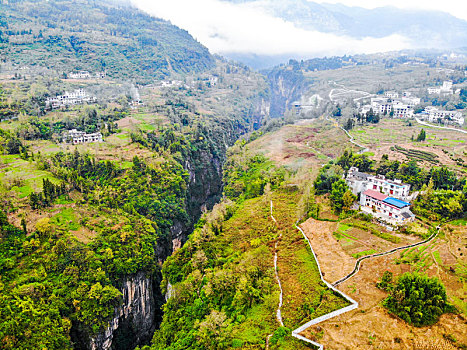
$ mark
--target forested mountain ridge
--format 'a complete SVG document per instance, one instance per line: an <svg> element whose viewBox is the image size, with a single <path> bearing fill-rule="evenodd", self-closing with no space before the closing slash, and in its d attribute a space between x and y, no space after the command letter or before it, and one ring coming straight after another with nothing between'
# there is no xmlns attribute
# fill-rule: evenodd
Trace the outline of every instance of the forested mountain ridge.
<svg viewBox="0 0 467 350"><path fill-rule="evenodd" d="M99 100L89 105L76 105L53 111L44 107L45 98L34 98L33 90L39 87L42 93L51 96L63 86L67 89L94 87L96 92L111 91L114 95L127 89L117 79L81 80L61 79L48 75L28 75L26 79L11 79L7 74L2 76L0 112L6 117L0 124L0 213L0 263L2 296L0 300L0 338L6 349L30 348L69 349L125 349L148 342L161 316L160 309L164 299L159 287L161 262L183 243L204 208L210 208L222 194L222 168L227 150L241 135L258 127L267 113L267 85L264 78L245 67L217 59L214 68L204 73L191 74L189 84L139 87L139 95L145 103L136 108L130 108L131 94L110 99L102 93ZM104 134L104 143L73 145L63 143L63 136L70 129ZM30 96L41 110L38 117L36 108L24 108Z"/></svg>
<svg viewBox="0 0 467 350"><path fill-rule="evenodd" d="M200 72L214 67L214 60L207 49L192 38L189 33L163 20L152 17L129 6L111 4L106 2L55 0L51 1L9 1L0 5L0 50L2 58L22 66L41 66L53 70L59 75L81 70L96 72L105 71L111 78L128 79L138 82L149 82L156 78L162 78L174 73Z"/></svg>

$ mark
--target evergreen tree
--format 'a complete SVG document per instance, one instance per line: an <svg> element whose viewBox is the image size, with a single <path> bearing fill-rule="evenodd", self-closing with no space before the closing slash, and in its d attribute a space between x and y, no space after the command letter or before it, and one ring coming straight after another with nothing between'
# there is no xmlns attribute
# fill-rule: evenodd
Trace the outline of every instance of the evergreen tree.
<svg viewBox="0 0 467 350"><path fill-rule="evenodd" d="M424 129L422 128L418 136L417 137L416 141L418 142L425 141L426 139L426 133Z"/></svg>

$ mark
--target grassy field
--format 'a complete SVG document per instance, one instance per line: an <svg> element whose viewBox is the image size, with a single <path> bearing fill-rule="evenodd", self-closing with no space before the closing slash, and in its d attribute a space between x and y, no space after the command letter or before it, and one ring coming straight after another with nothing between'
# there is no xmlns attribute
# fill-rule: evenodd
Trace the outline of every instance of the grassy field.
<svg viewBox="0 0 467 350"><path fill-rule="evenodd" d="M357 142L366 146L370 149L369 157L378 161L383 154L388 154L389 158L403 161L412 160L416 160L427 166L439 165L443 164L460 173L467 173L467 168L461 165L467 163L467 154L466 149L467 139L467 135L458 132L427 127L422 128L426 131L427 139L423 142L418 142L412 141L412 137L416 138L422 127L413 122L411 126L406 120L384 118L380 123L373 125L356 126L350 132ZM433 155L428 157L421 157L412 154L418 153L421 154ZM429 158L434 161L424 161Z"/></svg>
<svg viewBox="0 0 467 350"><path fill-rule="evenodd" d="M282 235L278 242L277 248L278 260L278 271L283 290L283 300L282 315L285 327L293 329L313 318L323 315L347 305L347 301L334 294L321 282L317 266L309 249L301 234L294 226L297 216L297 204L300 194L295 190L289 190L276 191L254 199L247 200L240 205L233 216L225 224L223 228L223 234L219 236L217 244L230 247L230 254L235 255L265 246L269 248L269 255L262 263L267 264L272 275L273 269L274 242ZM233 328L233 334L243 349L257 349L254 345L260 343L270 334L274 333L280 327L275 317L279 299L279 288L274 279L273 291L259 304L250 309L246 321ZM290 332L276 344L272 345L270 349L306 349L307 345L291 337ZM270 198L274 202L273 214L277 221L277 226L270 217Z"/></svg>
<svg viewBox="0 0 467 350"><path fill-rule="evenodd" d="M316 176L320 167L331 159L338 157L347 149L352 149L356 151L358 148L349 142L349 139L343 131L333 126L328 122L323 119L316 119L312 120L303 120L293 125L287 125L273 132L267 134L248 144L249 154L261 153L273 161L278 166L284 166L293 177L295 182L300 183L308 181Z"/></svg>
<svg viewBox="0 0 467 350"><path fill-rule="evenodd" d="M293 329L312 319L348 305L347 301L341 297L336 295L321 282L316 263L302 235L294 226L296 219L296 204L298 200L296 193L279 192L273 194L274 209L273 213L278 223L279 229L282 233L282 238L278 247L278 259L279 273L284 291L283 317L285 325Z"/></svg>
<svg viewBox="0 0 467 350"><path fill-rule="evenodd" d="M326 348L343 350L356 348L369 349L405 349L414 348L414 341L425 339L428 331L432 340L443 340L446 334L451 334L457 341L455 345L464 346L467 342L467 335L465 331L465 316L467 312L467 240L465 233L465 220L458 220L444 226L439 237L428 244L404 250L394 254L372 259L362 263L359 273L338 287L346 292L359 303L359 309L334 319L324 322L305 331L304 335L311 337L321 335L320 341ZM381 306L381 302L388 294L375 287L385 270L392 272L396 278L406 272L420 272L440 279L446 288L449 302L455 305L461 314L448 314L443 316L438 323L430 327L417 328L393 317ZM423 238L412 235L393 234L400 238L400 243L392 243L361 229L356 229L345 221L340 223L310 219L301 225L315 249L325 277L331 282L341 278L352 270L358 257L382 251L386 251L394 247L413 243ZM412 232L416 229L422 235L421 223L415 223ZM398 340L394 342L396 333Z"/></svg>
<svg viewBox="0 0 467 350"><path fill-rule="evenodd" d="M33 162L23 160L17 155L0 155L0 180L2 184L0 188L1 191L6 194L10 194L16 196L20 199L24 198L34 191L38 191L42 189L42 183L45 178L55 183L59 183L59 180L52 176L49 172L37 169L36 164Z"/></svg>

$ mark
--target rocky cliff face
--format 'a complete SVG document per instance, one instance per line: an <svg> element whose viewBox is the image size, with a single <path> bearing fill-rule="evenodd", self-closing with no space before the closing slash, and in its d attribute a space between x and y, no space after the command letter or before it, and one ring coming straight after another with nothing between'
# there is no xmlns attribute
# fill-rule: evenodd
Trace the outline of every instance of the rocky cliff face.
<svg viewBox="0 0 467 350"><path fill-rule="evenodd" d="M169 237L160 237L156 249L156 253L160 264L186 241L188 234L205 209L210 209L219 199L222 194L222 168L228 146L232 145L239 136L250 130L247 128L258 128L261 123L262 116L269 111L269 103L263 99L258 98L246 124L236 124L222 130L221 134L213 133L210 147L190 155L185 161L184 167L189 175L186 208L189 220L176 222L172 227ZM161 321L162 317L161 311L165 298L160 289L161 274L157 273L153 276L146 276L142 271L135 275L129 276L123 281L120 289L123 295L123 304L115 310L114 317L103 332L94 337L83 337L87 340L77 342L76 349L95 350L122 350L132 349L137 345L148 343L151 339L155 329Z"/></svg>
<svg viewBox="0 0 467 350"><path fill-rule="evenodd" d="M160 281L148 276L143 272L138 272L137 274L127 277L122 281L120 290L123 295L123 304L115 309L114 316L110 321L107 328L101 333L94 337L90 337L86 340L82 339L73 339L76 343L76 348L91 350L122 350L132 349L138 344L148 343L152 336L157 323L161 321L160 309L163 299L160 299L159 284ZM80 334L81 338L84 334Z"/></svg>
<svg viewBox="0 0 467 350"><path fill-rule="evenodd" d="M286 69L276 68L267 73L270 86L270 113L271 117L282 117L287 109L291 108L293 102L300 100L301 96L306 92L308 87L311 82L306 80L301 71L297 71Z"/></svg>

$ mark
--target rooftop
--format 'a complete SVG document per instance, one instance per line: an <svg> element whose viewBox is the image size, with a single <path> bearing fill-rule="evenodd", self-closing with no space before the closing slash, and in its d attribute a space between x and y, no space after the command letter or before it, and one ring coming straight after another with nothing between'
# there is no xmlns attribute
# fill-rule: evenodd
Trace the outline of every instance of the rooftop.
<svg viewBox="0 0 467 350"><path fill-rule="evenodd" d="M373 190L369 189L364 192L364 195L374 198L381 201L387 198L388 196L384 194Z"/></svg>
<svg viewBox="0 0 467 350"><path fill-rule="evenodd" d="M388 197L382 201L388 204L392 205L398 208L403 208L407 206L410 206L410 203L394 198L390 197Z"/></svg>

